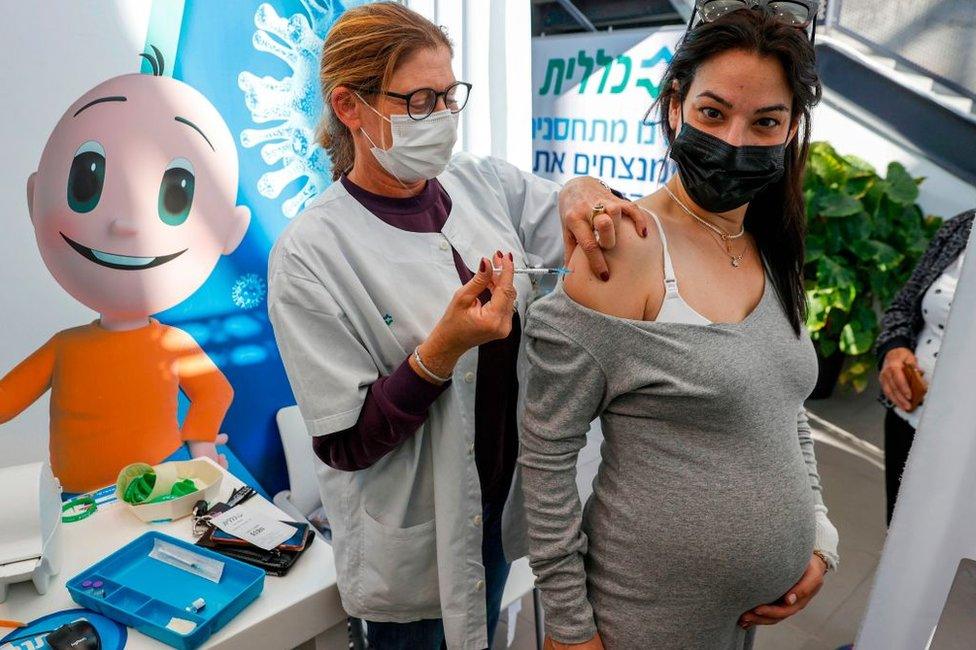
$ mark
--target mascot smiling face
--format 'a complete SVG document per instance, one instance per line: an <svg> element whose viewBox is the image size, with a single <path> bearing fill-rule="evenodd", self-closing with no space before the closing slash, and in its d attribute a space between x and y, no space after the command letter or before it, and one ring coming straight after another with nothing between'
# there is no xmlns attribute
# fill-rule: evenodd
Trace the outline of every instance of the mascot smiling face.
<svg viewBox="0 0 976 650"><path fill-rule="evenodd" d="M128 74L104 81L74 102L57 124L44 149L37 171L27 181L28 206L41 255L51 274L67 292L107 320L134 320L168 309L194 293L210 275L221 255L232 253L247 231L250 216L247 207L236 206L238 163L234 139L218 111L200 92L180 81L164 76L153 60L154 75Z"/></svg>

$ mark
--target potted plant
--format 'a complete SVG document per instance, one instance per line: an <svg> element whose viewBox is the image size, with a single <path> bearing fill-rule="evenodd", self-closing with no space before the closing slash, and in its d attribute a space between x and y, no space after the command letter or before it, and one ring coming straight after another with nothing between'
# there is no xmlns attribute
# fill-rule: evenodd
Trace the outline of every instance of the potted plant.
<svg viewBox="0 0 976 650"><path fill-rule="evenodd" d="M904 284L942 219L925 215L917 204L918 186L924 179L911 177L901 163L890 163L885 177L880 177L872 165L855 156L838 154L827 142L811 143L804 181L804 189L808 223L804 276L808 306L807 327L817 350L821 371L812 399L829 397L838 381L861 393L867 385L869 375L876 370L872 350L879 331L880 314Z"/></svg>

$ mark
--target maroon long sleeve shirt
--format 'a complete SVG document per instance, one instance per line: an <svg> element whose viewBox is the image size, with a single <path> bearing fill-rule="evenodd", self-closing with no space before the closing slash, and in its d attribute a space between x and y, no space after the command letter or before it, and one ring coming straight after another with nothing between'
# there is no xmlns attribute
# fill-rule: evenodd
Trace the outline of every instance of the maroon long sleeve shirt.
<svg viewBox="0 0 976 650"><path fill-rule="evenodd" d="M394 450L417 431L426 420L429 409L449 384L435 385L418 376L406 359L392 374L378 378L369 388L357 423L348 429L312 439L315 452L327 465L341 470L352 471L367 468ZM516 368L521 330L519 315L514 313L512 333L506 338L479 346L475 407L475 458L481 485L483 503L502 504L508 493L516 462L518 441L516 408L518 392ZM450 213L452 205L449 195L436 179L429 181L421 195L407 198L392 198L369 193L343 176L340 181L349 193L376 217L394 227L413 232L440 232ZM453 255L459 279L464 284L474 276L455 249ZM483 304L491 297L487 290L480 297Z"/></svg>

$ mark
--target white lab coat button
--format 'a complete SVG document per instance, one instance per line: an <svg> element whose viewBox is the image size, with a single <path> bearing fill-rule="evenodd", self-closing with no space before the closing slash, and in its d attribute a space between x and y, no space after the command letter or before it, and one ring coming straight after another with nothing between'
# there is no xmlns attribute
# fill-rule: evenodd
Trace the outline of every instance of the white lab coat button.
<svg viewBox="0 0 976 650"><path fill-rule="evenodd" d="M472 520L475 525L480 526L482 523L482 517L479 513L479 515L475 515Z"/></svg>
<svg viewBox="0 0 976 650"><path fill-rule="evenodd" d="M480 591L485 588L485 584L483 580L478 580L475 585L476 591Z"/></svg>
<svg viewBox="0 0 976 650"><path fill-rule="evenodd" d="M450 245L448 241L446 240L442 240L439 245L439 246L442 251L446 251L450 249Z"/></svg>
<svg viewBox="0 0 976 650"><path fill-rule="evenodd" d="M472 372L467 372L464 376L464 381L469 384L474 382L475 378L475 374Z"/></svg>

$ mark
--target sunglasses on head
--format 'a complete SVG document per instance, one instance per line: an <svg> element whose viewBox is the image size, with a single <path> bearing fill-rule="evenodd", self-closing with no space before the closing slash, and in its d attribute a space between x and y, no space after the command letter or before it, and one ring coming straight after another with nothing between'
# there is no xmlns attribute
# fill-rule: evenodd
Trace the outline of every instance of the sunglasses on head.
<svg viewBox="0 0 976 650"><path fill-rule="evenodd" d="M815 34L817 14L821 0L697 0L694 11L689 22L689 30L703 23L710 23L732 12L747 9L767 8L776 19L785 24L806 31L812 43Z"/></svg>

